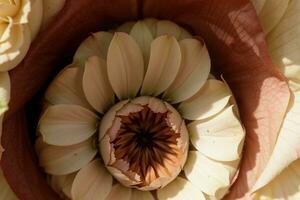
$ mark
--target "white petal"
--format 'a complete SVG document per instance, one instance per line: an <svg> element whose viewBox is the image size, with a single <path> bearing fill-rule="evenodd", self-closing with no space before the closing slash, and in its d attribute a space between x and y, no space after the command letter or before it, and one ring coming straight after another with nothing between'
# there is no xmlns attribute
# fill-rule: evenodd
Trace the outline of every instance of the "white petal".
<svg viewBox="0 0 300 200"><path fill-rule="evenodd" d="M132 190L131 199L129 200L155 200L151 193L147 191L142 191L134 189Z"/></svg>
<svg viewBox="0 0 300 200"><path fill-rule="evenodd" d="M63 7L65 3L66 0L43 0L43 15L42 29L45 29L49 24L51 22L55 19L56 16L60 11Z"/></svg>
<svg viewBox="0 0 300 200"><path fill-rule="evenodd" d="M102 59L98 57L94 56L93 57L89 57L85 65L85 69L83 77L83 82L82 84L84 93L85 93L86 98L91 105L92 105L94 109L101 113L104 113L110 106L114 104L114 93L109 82L107 74L107 69L106 62Z"/></svg>
<svg viewBox="0 0 300 200"><path fill-rule="evenodd" d="M34 40L38 33L39 32L43 17L43 0L34 0L33 2L32 0L31 10L29 14L29 20L28 18L29 24L29 25L31 33L31 39Z"/></svg>
<svg viewBox="0 0 300 200"><path fill-rule="evenodd" d="M154 18L146 18L148 19L144 19L143 21L147 26L151 32L153 37L155 38L156 37L157 23L159 20Z"/></svg>
<svg viewBox="0 0 300 200"><path fill-rule="evenodd" d="M128 21L130 22L126 22L122 24L122 25L117 28L117 32L123 32L128 34L130 33L132 28L136 23L135 21Z"/></svg>
<svg viewBox="0 0 300 200"><path fill-rule="evenodd" d="M26 54L29 48L31 42L30 35L30 30L28 26L29 25L13 25L13 28L11 34L10 32L9 42L11 46L10 48L3 53L0 53L0 71L7 71L12 69L15 67L22 61Z"/></svg>
<svg viewBox="0 0 300 200"><path fill-rule="evenodd" d="M46 92L45 97L45 98L49 103L54 104L72 104L79 105L86 108L90 108L90 107L89 103L85 100L84 94L82 90L82 78L83 74L80 68L74 67L74 65L71 65L58 74L57 76L52 82Z"/></svg>
<svg viewBox="0 0 300 200"><path fill-rule="evenodd" d="M142 83L144 72L144 65L142 53L139 46L132 37L125 33L115 33L108 50L107 60L108 74L109 79L113 89L119 99L134 98L139 90Z"/></svg>
<svg viewBox="0 0 300 200"><path fill-rule="evenodd" d="M280 21L286 10L289 3L289 0L266 0L263 6L258 14L260 21L262 27L265 34L267 34L272 31L272 30Z"/></svg>
<svg viewBox="0 0 300 200"><path fill-rule="evenodd" d="M194 199L201 200L205 200L205 198L203 194L200 189L187 180L184 179L180 177L179 177L165 187L161 189L157 190L157 192L158 200L190 200Z"/></svg>
<svg viewBox="0 0 300 200"><path fill-rule="evenodd" d="M182 30L178 25L173 22L166 20L161 20L156 23L157 28L156 33L156 37L158 37L164 35L169 35L174 36L178 40L181 34L181 30Z"/></svg>
<svg viewBox="0 0 300 200"><path fill-rule="evenodd" d="M287 10L280 22L276 27L267 37L267 41L271 55L273 60L276 64L281 70L287 78L293 80L300 81L300 59L299 55L300 53L300 25L299 27L300 19L300 1L290 1ZM288 3L289 1L284 1Z"/></svg>
<svg viewBox="0 0 300 200"><path fill-rule="evenodd" d="M300 159L298 159L298 160L294 162L288 167L278 176L270 183L257 192L256 195L255 200L299 200L300 198L300 170L299 172L300 166Z"/></svg>
<svg viewBox="0 0 300 200"><path fill-rule="evenodd" d="M98 125L99 118L92 112L82 107L74 105L55 105L48 108L43 115L40 120L38 129L42 136L44 141L48 144L60 146L65 146L70 145L77 144L86 140L90 137L96 132Z"/></svg>
<svg viewBox="0 0 300 200"><path fill-rule="evenodd" d="M179 105L178 110L184 118L191 120L199 120L207 118L212 116L220 112L228 104L231 94L230 92L224 83L220 81L211 79L206 81L205 85L191 98L183 102Z"/></svg>
<svg viewBox="0 0 300 200"><path fill-rule="evenodd" d="M82 65L83 67L85 63L89 57L93 56L97 56L105 60L107 59L107 54L109 46L113 37L112 33L106 32L102 32L92 33L91 36L84 40L79 47L76 52L74 56L73 61L78 63Z"/></svg>
<svg viewBox="0 0 300 200"><path fill-rule="evenodd" d="M173 36L161 36L154 40L151 45L151 50L149 63L141 91L142 95L152 95L156 96L160 94L170 86L173 81L174 81L179 70L181 59L181 54L179 44Z"/></svg>
<svg viewBox="0 0 300 200"><path fill-rule="evenodd" d="M214 160L208 158L199 152L195 151L190 151L189 153L187 162L184 167L184 171L187 178L190 182L201 189L201 190L208 195L214 196L218 199L220 199L226 194L227 190L230 185L230 173L228 169L218 162Z"/></svg>
<svg viewBox="0 0 300 200"><path fill-rule="evenodd" d="M271 157L268 163L263 172L257 181L253 189L253 191L263 187L271 181L291 163L300 157L300 120L299 122L300 116L300 91L294 93L294 97L290 101L289 110L283 122L283 124L278 136L277 141L275 146Z"/></svg>
<svg viewBox="0 0 300 200"><path fill-rule="evenodd" d="M195 121L189 124L188 128L190 135L190 139L195 148L205 155L213 159L221 161L232 161L240 158L241 151L244 137L244 130L241 124L234 114L233 107L231 106L218 115L205 121Z"/></svg>
<svg viewBox="0 0 300 200"><path fill-rule="evenodd" d="M105 168L99 159L93 161L81 169L76 176L73 183L71 191L72 197L72 199L81 200L97 200L101 199L101 200L106 198L110 192L112 187L113 178Z"/></svg>
<svg viewBox="0 0 300 200"><path fill-rule="evenodd" d="M51 186L57 194L58 193L63 199L63 197L67 197L71 199L71 189L74 179L76 175L76 173L71 173L73 174L69 174L60 176L51 176L50 179L50 184Z"/></svg>
<svg viewBox="0 0 300 200"><path fill-rule="evenodd" d="M187 99L193 96L203 86L207 79L209 75L210 69L210 58L207 50L205 46L199 41L195 39L185 39L179 42L182 58L180 68L175 80L172 84L166 91L164 94L164 98L172 103L177 103Z"/></svg>
<svg viewBox="0 0 300 200"><path fill-rule="evenodd" d="M11 90L10 82L10 78L8 72L0 72L0 116L6 111L8 110L8 105L10 98L10 88Z"/></svg>
<svg viewBox="0 0 300 200"><path fill-rule="evenodd" d="M0 199L3 200L16 200L18 199L15 195L13 191L12 191L5 178L3 172L1 168L0 169Z"/></svg>
<svg viewBox="0 0 300 200"><path fill-rule="evenodd" d="M120 184L117 184L113 186L108 196L105 200L132 200L131 197L132 189L131 189L127 187L125 187Z"/></svg>
<svg viewBox="0 0 300 200"><path fill-rule="evenodd" d="M74 172L78 170L90 162L94 158L97 153L97 149L93 147L95 138L91 138L84 142L75 145L62 147L45 144L42 140L42 138L39 138L36 143L36 150L38 154L39 158L40 165L44 168L47 173L54 175L63 175L68 174Z"/></svg>
<svg viewBox="0 0 300 200"><path fill-rule="evenodd" d="M151 32L146 24L142 21L138 21L133 27L130 33L131 36L136 40L140 47L143 54L145 70L143 71L145 72L147 71L148 61L149 63L150 49L151 43L153 39L152 33Z"/></svg>

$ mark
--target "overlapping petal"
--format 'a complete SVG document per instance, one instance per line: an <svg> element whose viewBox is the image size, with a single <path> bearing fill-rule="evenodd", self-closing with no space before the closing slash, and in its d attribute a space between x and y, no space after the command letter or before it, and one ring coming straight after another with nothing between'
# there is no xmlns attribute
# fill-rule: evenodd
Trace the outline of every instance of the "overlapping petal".
<svg viewBox="0 0 300 200"><path fill-rule="evenodd" d="M66 197L71 199L71 189L74 179L76 175L76 173L70 173L72 174L62 175L58 176L54 175L49 178L49 183L50 185L53 189L57 193L62 197L60 198L64 198Z"/></svg>

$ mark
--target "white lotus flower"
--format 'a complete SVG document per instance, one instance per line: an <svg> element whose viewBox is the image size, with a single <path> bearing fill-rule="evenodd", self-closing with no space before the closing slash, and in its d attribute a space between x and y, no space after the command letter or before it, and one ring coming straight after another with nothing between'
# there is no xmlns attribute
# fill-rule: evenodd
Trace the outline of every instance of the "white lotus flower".
<svg viewBox="0 0 300 200"><path fill-rule="evenodd" d="M45 95L45 109L39 121L36 148L40 163L49 177L49 183L60 196L73 199L114 199L127 200L154 199L154 194L159 199L206 199L210 198L221 199L227 192L237 171L244 139L244 130L237 116L237 108L232 103L230 90L222 80L208 79L210 71L210 58L203 42L195 39L183 29L170 21L158 21L151 18L134 23L126 23L119 27L117 32L102 32L94 33L81 44L74 57L74 62L59 73L50 85Z"/></svg>
<svg viewBox="0 0 300 200"><path fill-rule="evenodd" d="M300 179L299 175L300 137L300 124L298 121L300 114L300 95L299 91L300 87L300 28L300 1L296 0L263 0L265 1L252 0L259 16L263 30L266 34L267 43L273 60L280 70L287 77L292 94L288 111L277 139L277 142L267 166L257 181L252 191L256 194L254 198L263 200L274 199L295 200L300 198Z"/></svg>

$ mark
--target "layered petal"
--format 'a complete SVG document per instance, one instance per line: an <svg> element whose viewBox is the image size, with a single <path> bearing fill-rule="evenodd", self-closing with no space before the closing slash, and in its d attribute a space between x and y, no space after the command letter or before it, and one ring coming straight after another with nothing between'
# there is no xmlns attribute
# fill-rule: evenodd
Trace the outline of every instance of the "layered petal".
<svg viewBox="0 0 300 200"><path fill-rule="evenodd" d="M114 101L114 93L109 82L107 74L107 68L105 60L95 56L91 57L89 57L85 65L85 68L83 76L83 82L82 84L84 93L88 102L92 105L94 109L101 113L104 113L109 107L113 105Z"/></svg>
<svg viewBox="0 0 300 200"><path fill-rule="evenodd" d="M227 191L230 185L231 180L230 171L224 165L215 160L210 159L199 152L195 151L190 151L189 153L187 162L184 167L184 172L186 176L189 181L200 189L200 190L208 195L216 197L217 199L221 199Z"/></svg>
<svg viewBox="0 0 300 200"><path fill-rule="evenodd" d="M120 32L115 34L108 49L107 61L108 71L108 77L110 81L112 87L119 99L124 99L131 98L135 97L140 88L143 79L144 71L144 65L143 56L140 48L137 43L132 37L125 33Z"/></svg>
<svg viewBox="0 0 300 200"><path fill-rule="evenodd" d="M234 113L233 106L230 106L224 110L224 111L213 118L208 119L204 121L195 121L187 125L189 130L191 143L202 153L207 156L215 160L224 161L230 161L239 159L243 144L243 140L245 135L244 130L240 122L237 118Z"/></svg>
<svg viewBox="0 0 300 200"><path fill-rule="evenodd" d="M58 74L57 76L50 85L47 90L45 95L45 99L51 104L73 104L81 106L86 108L90 108L90 104L86 101L82 88L82 81L83 73L80 68L74 67L77 66L73 64L68 67Z"/></svg>
<svg viewBox="0 0 300 200"><path fill-rule="evenodd" d="M50 106L44 113L40 119L38 129L42 136L44 141L48 144L59 146L65 146L77 144L82 142L86 140L92 136L96 131L98 127L98 123L99 119L94 113L82 107L74 105L56 105L54 106Z"/></svg>
<svg viewBox="0 0 300 200"><path fill-rule="evenodd" d="M76 176L72 185L71 193L72 195L72 199L85 200L91 200L106 199L112 188L113 179L112 177L103 165L99 159L96 159L82 168L78 173Z"/></svg>
<svg viewBox="0 0 300 200"><path fill-rule="evenodd" d="M7 200L16 200L18 199L14 193L11 189L7 182L3 173L2 169L0 167L0 199Z"/></svg>
<svg viewBox="0 0 300 200"><path fill-rule="evenodd" d="M6 111L8 110L8 105L10 98L10 79L8 72L1 72L0 75L0 116Z"/></svg>
<svg viewBox="0 0 300 200"><path fill-rule="evenodd" d="M175 23L171 21L167 20L159 20L158 22L157 20L156 27L155 36L158 37L164 35L170 35L174 36L177 40L183 40L181 39L191 38L192 36L185 30L179 26Z"/></svg>
<svg viewBox="0 0 300 200"><path fill-rule="evenodd" d="M120 184L115 184L112 188L109 194L106 199L107 200L131 200L132 189L131 189L127 187L125 187Z"/></svg>
<svg viewBox="0 0 300 200"><path fill-rule="evenodd" d="M43 0L34 0L33 2L32 0L31 10L28 19L28 24L30 29L31 35L31 40L33 41L36 37L40 29L43 18Z"/></svg>
<svg viewBox="0 0 300 200"><path fill-rule="evenodd" d="M200 90L193 96L189 99L183 102L179 105L178 110L184 118L191 120L199 120L203 119L208 118L218 113L225 108L229 101L231 94L230 90L227 88L226 84L221 81L211 79L206 81L206 82L202 89Z"/></svg>
<svg viewBox="0 0 300 200"><path fill-rule="evenodd" d="M275 146L271 157L268 164L259 178L256 183L252 191L256 191L266 185L274 179L278 175L289 165L300 157L300 124L299 120L300 116L300 91L296 91L291 99L288 112L285 118L281 129L278 136L277 141Z"/></svg>
<svg viewBox="0 0 300 200"><path fill-rule="evenodd" d="M95 138L91 138L81 143L75 145L62 147L58 146L49 145L44 142L40 137L36 143L36 150L39 157L39 162L46 172L53 175L63 175L71 173L76 171L87 165L94 157L97 153L97 149L94 146L94 142Z"/></svg>
<svg viewBox="0 0 300 200"><path fill-rule="evenodd" d="M92 56L97 56L105 60L107 59L107 54L110 43L113 37L112 33L107 32L103 32L101 31L96 33L92 33L91 36L84 40L78 48L74 56L73 61L78 63L82 66L84 66L88 58Z"/></svg>
<svg viewBox="0 0 300 200"><path fill-rule="evenodd" d="M60 194L61 198L65 198L66 197L71 199L71 189L74 179L76 175L76 173L72 173L70 174L58 176L54 176L56 175L50 177L49 179L49 183L50 185L56 193Z"/></svg>
<svg viewBox="0 0 300 200"><path fill-rule="evenodd" d="M196 198L200 200L204 200L206 199L204 195L199 188L197 188L194 184L183 178L179 177L165 187L161 189L157 190L157 196L159 200L165 200L169 199L176 200L187 200L194 199Z"/></svg>
<svg viewBox="0 0 300 200"><path fill-rule="evenodd" d="M149 64L147 70L142 87L141 92L142 95L152 95L156 96L160 94L170 86L175 79L180 67L181 57L180 47L174 36L168 35L164 35L166 36L161 36L155 39L151 44L150 57Z"/></svg>
<svg viewBox="0 0 300 200"><path fill-rule="evenodd" d="M300 29L299 25L300 21L300 2L294 0L292 1L283 1L286 3L290 2L280 22L274 29L267 37L267 41L270 52L273 60L279 68L287 78L295 81L300 82L300 56L299 58L300 50Z"/></svg>
<svg viewBox="0 0 300 200"><path fill-rule="evenodd" d="M44 29L48 26L50 22L52 22L58 13L60 12L64 5L66 1L67 0L43 0L43 10L42 25L42 29Z"/></svg>
<svg viewBox="0 0 300 200"><path fill-rule="evenodd" d="M282 173L271 182L267 185L255 193L254 199L257 200L298 200L300 197L300 160L298 159L299 160L295 161L285 169Z"/></svg>
<svg viewBox="0 0 300 200"><path fill-rule="evenodd" d="M195 39L185 39L179 42L182 57L179 71L175 79L172 84L165 92L163 96L166 100L172 103L178 103L191 97L203 86L207 79L209 75L210 71L210 59L207 48L204 44L199 41Z"/></svg>

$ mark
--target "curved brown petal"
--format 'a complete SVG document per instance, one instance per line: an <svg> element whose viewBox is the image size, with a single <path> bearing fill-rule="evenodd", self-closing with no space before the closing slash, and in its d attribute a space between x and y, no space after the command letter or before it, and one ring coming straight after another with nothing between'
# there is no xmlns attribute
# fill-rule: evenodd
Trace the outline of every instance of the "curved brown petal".
<svg viewBox="0 0 300 200"><path fill-rule="evenodd" d="M174 21L193 30L196 35L202 36L207 44L212 60L215 71L222 74L232 90L239 106L241 118L245 126L247 132L246 139L240 171L237 179L225 199L250 199L249 191L266 165L269 159L274 147L278 133L286 111L290 95L288 87L283 77L275 68L271 60L266 46L265 39L260 26L254 9L249 0L215 0L199 1L195 0L185 1L154 1L148 0L144 2L144 15L153 17L166 18Z"/></svg>
<svg viewBox="0 0 300 200"><path fill-rule="evenodd" d="M79 0L75 1L67 0L65 7L61 13L48 29L40 34L32 46L25 60L11 72L12 86L12 96L10 106L10 110L7 114L3 134L3 145L7 152L3 155L2 166L9 183L20 198L27 200L38 200L37 194L43 194L44 199L57 199L46 184L35 160L32 145L29 143L25 115L21 110L24 106L53 76L64 64L70 61L70 57L74 52L80 41L93 31L98 31L119 22L131 20L140 16L155 17L174 21L188 28L204 38L212 58L212 63L215 71L223 75L233 91L240 109L242 119L245 125L247 132L246 144L240 173L227 199L246 199L245 195L258 177L268 160L273 149L277 134L286 110L289 98L289 90L283 78L273 65L268 54L263 33L260 27L253 7L248 0L166 0L162 1L142 0L117 0L113 1L105 0Z"/></svg>

